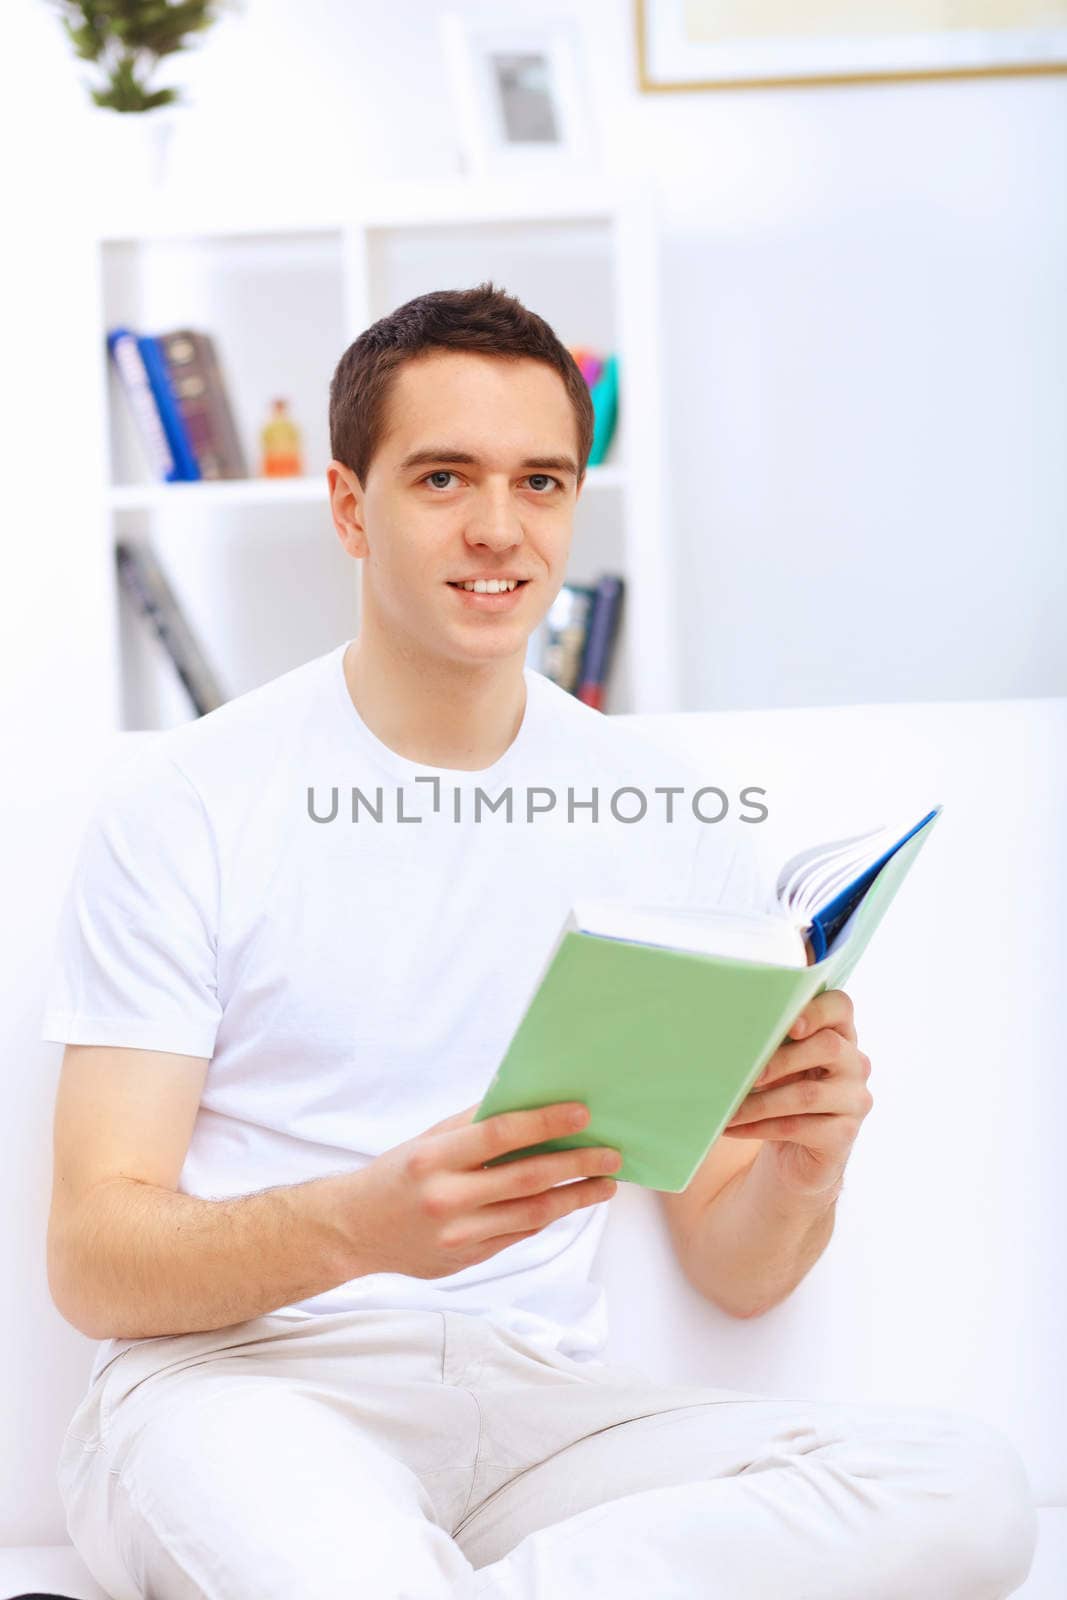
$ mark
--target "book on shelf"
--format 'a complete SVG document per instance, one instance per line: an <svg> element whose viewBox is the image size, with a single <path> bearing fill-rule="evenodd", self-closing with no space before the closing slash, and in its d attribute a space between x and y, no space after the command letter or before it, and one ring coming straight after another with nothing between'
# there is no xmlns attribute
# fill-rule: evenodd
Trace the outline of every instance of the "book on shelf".
<svg viewBox="0 0 1067 1600"><path fill-rule="evenodd" d="M490 1165L544 1151L604 1144L622 1152L618 1180L670 1192L683 1191L810 999L826 989L839 987L854 968L942 812L939 804L903 833L885 828L804 850L785 863L776 882L778 911L761 916L715 908L638 906L621 900L573 904L510 1043L473 1119L572 1100L586 1104L591 1119L581 1133L538 1143L493 1159Z"/></svg>
<svg viewBox="0 0 1067 1600"><path fill-rule="evenodd" d="M165 482L176 481L180 475L161 419L138 340L131 330L119 327L110 330L107 336L108 350L152 470Z"/></svg>
<svg viewBox="0 0 1067 1600"><path fill-rule="evenodd" d="M148 377L154 401L174 459L177 471L177 481L198 481L201 475L192 442L187 431L171 381L168 367L161 345L154 336L135 335Z"/></svg>
<svg viewBox="0 0 1067 1600"><path fill-rule="evenodd" d="M557 685L571 693L576 691L595 590L585 585L563 582L543 621L542 671Z"/></svg>
<svg viewBox="0 0 1067 1600"><path fill-rule="evenodd" d="M115 327L107 332L108 347L152 468L159 478L168 482L248 478L248 469L214 340L207 334L185 327L153 336L141 335L126 327Z"/></svg>
<svg viewBox="0 0 1067 1600"><path fill-rule="evenodd" d="M555 683L598 710L602 709L620 622L624 580L616 574L604 574L594 586L564 582L531 643L527 660Z"/></svg>
<svg viewBox="0 0 1067 1600"><path fill-rule="evenodd" d="M208 480L248 478L247 463L237 430L214 341L209 335L192 329L184 328L158 335L158 340L166 361L171 384L202 478Z"/></svg>
<svg viewBox="0 0 1067 1600"><path fill-rule="evenodd" d="M625 582L619 575L605 574L597 583L593 597L575 692L578 698L598 710L603 710L604 696L619 628Z"/></svg>
<svg viewBox="0 0 1067 1600"><path fill-rule="evenodd" d="M226 697L171 587L155 552L146 541L128 542L119 541L116 545L116 563L121 581L139 613L148 622L172 663L198 715L204 715L225 703Z"/></svg>

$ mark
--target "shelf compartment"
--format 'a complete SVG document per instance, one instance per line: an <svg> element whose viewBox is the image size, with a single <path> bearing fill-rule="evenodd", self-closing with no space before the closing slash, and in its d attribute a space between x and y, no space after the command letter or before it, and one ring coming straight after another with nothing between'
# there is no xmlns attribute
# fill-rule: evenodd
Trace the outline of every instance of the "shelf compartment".
<svg viewBox="0 0 1067 1600"><path fill-rule="evenodd" d="M285 396L302 434L305 463L310 473L329 462L328 391L334 367L348 340L344 294L344 235L339 232L151 239L103 245L104 330L120 325L149 336L189 325L213 336L242 445L252 472L259 466L259 436L273 398ZM127 484L144 475L148 463L126 397L102 341L101 362L106 362L112 483Z"/></svg>

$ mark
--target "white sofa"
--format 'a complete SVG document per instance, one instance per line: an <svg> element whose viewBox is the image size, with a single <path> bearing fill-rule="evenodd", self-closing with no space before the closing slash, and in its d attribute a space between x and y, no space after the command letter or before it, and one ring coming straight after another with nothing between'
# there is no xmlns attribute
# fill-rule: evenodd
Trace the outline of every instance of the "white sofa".
<svg viewBox="0 0 1067 1600"><path fill-rule="evenodd" d="M1065 1321L1063 1131L1067 1109L1067 1032L1063 1021L1067 888L1067 699L689 714L633 720L655 739L686 751L712 784L735 780L765 787L771 814L763 836L774 855L941 801L943 818L849 984L862 1044L872 1061L873 1108L853 1149L831 1245L792 1297L763 1318L736 1323L705 1303L683 1280L670 1253L655 1195L622 1185L615 1198L597 1269L609 1292L612 1355L672 1381L708 1382L787 1396L946 1405L986 1417L1012 1437L1026 1461L1041 1511L1040 1543L1024 1600L1060 1600L1067 1592L1067 1402L1061 1374ZM139 735L115 737L78 771L58 767L32 794L6 795L7 825L21 828L15 884L9 885L5 998L0 1013L9 1133L1 1174L7 1314L0 1322L3 1443L0 1452L0 1598L37 1590L101 1597L68 1541L54 1477L59 1442L88 1377L94 1347L60 1318L48 1296L44 1262L54 1090L62 1050L37 1039L56 913L89 802L104 771Z"/></svg>

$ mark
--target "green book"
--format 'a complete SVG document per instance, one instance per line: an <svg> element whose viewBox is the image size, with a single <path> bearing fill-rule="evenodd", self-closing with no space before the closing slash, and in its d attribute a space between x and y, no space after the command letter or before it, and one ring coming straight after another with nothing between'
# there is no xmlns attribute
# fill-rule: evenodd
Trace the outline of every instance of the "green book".
<svg viewBox="0 0 1067 1600"><path fill-rule="evenodd" d="M495 1157L489 1166L543 1152L592 1145L616 1147L624 1159L614 1178L668 1192L683 1190L806 1004L821 991L843 986L940 816L940 804L887 847L885 829L801 852L782 867L776 885L781 917L629 906L622 902L589 903L572 907L535 992L472 1120L573 1100L589 1106L590 1122L580 1131Z"/></svg>

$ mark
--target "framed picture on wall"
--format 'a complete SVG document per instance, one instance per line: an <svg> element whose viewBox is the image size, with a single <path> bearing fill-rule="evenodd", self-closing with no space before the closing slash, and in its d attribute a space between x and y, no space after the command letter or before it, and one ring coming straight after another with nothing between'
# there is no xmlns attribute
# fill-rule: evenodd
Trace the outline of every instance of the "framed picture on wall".
<svg viewBox="0 0 1067 1600"><path fill-rule="evenodd" d="M447 12L440 19L441 44L451 87L455 131L465 177L567 176L593 168L599 160L586 82L580 34L571 20L524 24L484 22Z"/></svg>
<svg viewBox="0 0 1067 1600"><path fill-rule="evenodd" d="M639 88L647 92L793 85L797 86L1067 72L1067 0L864 0L739 0L634 0Z"/></svg>

